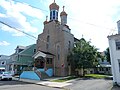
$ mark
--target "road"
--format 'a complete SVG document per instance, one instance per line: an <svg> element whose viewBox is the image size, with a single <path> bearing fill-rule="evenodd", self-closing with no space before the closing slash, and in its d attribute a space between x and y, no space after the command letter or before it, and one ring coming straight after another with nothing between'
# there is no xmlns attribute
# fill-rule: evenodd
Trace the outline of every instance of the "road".
<svg viewBox="0 0 120 90"><path fill-rule="evenodd" d="M0 90L61 90L63 89L54 88L43 86L32 84L22 82L16 81L0 81Z"/></svg>
<svg viewBox="0 0 120 90"><path fill-rule="evenodd" d="M112 80L96 79L76 79L75 81L69 82L73 84L71 85L63 87L65 88L64 90L120 90L120 87L113 87ZM0 90L63 90L63 89L56 88L52 88L47 86L43 86L34 84L27 83L18 81L14 81L14 80L12 81L0 81Z"/></svg>
<svg viewBox="0 0 120 90"><path fill-rule="evenodd" d="M112 80L96 79L87 79L83 80L79 79L79 80L74 81L73 80L72 85L64 87L69 89L72 90L111 90L112 86Z"/></svg>

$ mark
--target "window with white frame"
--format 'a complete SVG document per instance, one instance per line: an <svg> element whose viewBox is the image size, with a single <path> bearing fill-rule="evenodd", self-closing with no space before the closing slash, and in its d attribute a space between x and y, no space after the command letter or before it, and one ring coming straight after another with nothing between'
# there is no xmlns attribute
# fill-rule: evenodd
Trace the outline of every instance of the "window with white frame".
<svg viewBox="0 0 120 90"><path fill-rule="evenodd" d="M116 46L116 50L120 50L120 40L116 40L115 42Z"/></svg>
<svg viewBox="0 0 120 90"><path fill-rule="evenodd" d="M120 59L118 59L119 69L119 73L120 71Z"/></svg>

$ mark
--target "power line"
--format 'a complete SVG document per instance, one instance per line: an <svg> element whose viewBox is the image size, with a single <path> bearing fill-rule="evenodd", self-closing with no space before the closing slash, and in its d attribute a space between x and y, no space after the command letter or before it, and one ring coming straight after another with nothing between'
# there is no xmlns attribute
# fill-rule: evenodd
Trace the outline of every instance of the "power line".
<svg viewBox="0 0 120 90"><path fill-rule="evenodd" d="M81 22L81 23L93 26L101 28L108 29L112 31L117 31L114 29L103 26L97 25L92 23L84 22L80 20L72 18L73 17L68 17L68 19L69 19ZM40 8L33 6L29 4L25 3L15 0L14 1L24 4L26 4L31 7L34 8L38 9L42 11L49 12L46 10L44 10Z"/></svg>
<svg viewBox="0 0 120 90"><path fill-rule="evenodd" d="M0 23L2 23L4 25L8 26L8 27L13 29L19 32L21 32L35 39L38 39L36 37L32 35L20 30L14 27L10 26L10 25L5 23L5 22L0 21Z"/></svg>
<svg viewBox="0 0 120 90"><path fill-rule="evenodd" d="M20 2L22 1L13 0L13 1L21 3L25 5L27 5L33 8L46 12L48 12L48 11L34 6L30 5L31 4Z"/></svg>
<svg viewBox="0 0 120 90"><path fill-rule="evenodd" d="M110 28L98 25L92 23L84 22L80 20L72 18L73 17L68 17L68 19L69 19L81 22L81 23L89 25L96 27L102 28L110 30L110 33L109 34L114 31L118 31L117 30ZM43 9L33 6L29 4L25 3L15 0L13 0L13 1L17 2L28 5L29 6L33 8L38 9L42 11L49 12L47 10L43 10Z"/></svg>
<svg viewBox="0 0 120 90"><path fill-rule="evenodd" d="M12 25L7 24L4 22L0 21L0 23L2 23L4 25L8 26L8 27L13 29L19 32L21 32L30 37L31 37L36 40L37 38L34 36L25 32L20 30L16 28L11 26ZM40 38L38 38L39 40L45 43L49 43L48 42Z"/></svg>
<svg viewBox="0 0 120 90"><path fill-rule="evenodd" d="M92 23L84 22L78 19L70 18L69 19L81 22L81 23L86 24L97 27L102 28L108 29L111 30L116 30L114 29L103 26L97 25Z"/></svg>

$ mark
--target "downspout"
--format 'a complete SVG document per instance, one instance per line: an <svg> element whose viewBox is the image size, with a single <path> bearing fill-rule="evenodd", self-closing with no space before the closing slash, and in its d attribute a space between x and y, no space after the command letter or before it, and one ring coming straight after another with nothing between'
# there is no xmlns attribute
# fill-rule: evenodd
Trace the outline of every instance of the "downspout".
<svg viewBox="0 0 120 90"><path fill-rule="evenodd" d="M53 55L54 65L54 77L55 75L55 59Z"/></svg>

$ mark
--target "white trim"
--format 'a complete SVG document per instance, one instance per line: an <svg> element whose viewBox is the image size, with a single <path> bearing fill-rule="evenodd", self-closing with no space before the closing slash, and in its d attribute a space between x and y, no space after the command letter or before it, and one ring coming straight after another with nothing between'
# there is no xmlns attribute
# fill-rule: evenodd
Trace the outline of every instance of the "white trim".
<svg viewBox="0 0 120 90"><path fill-rule="evenodd" d="M40 51L38 51L34 56L33 54L34 59L38 58L39 56L46 57L46 54Z"/></svg>

